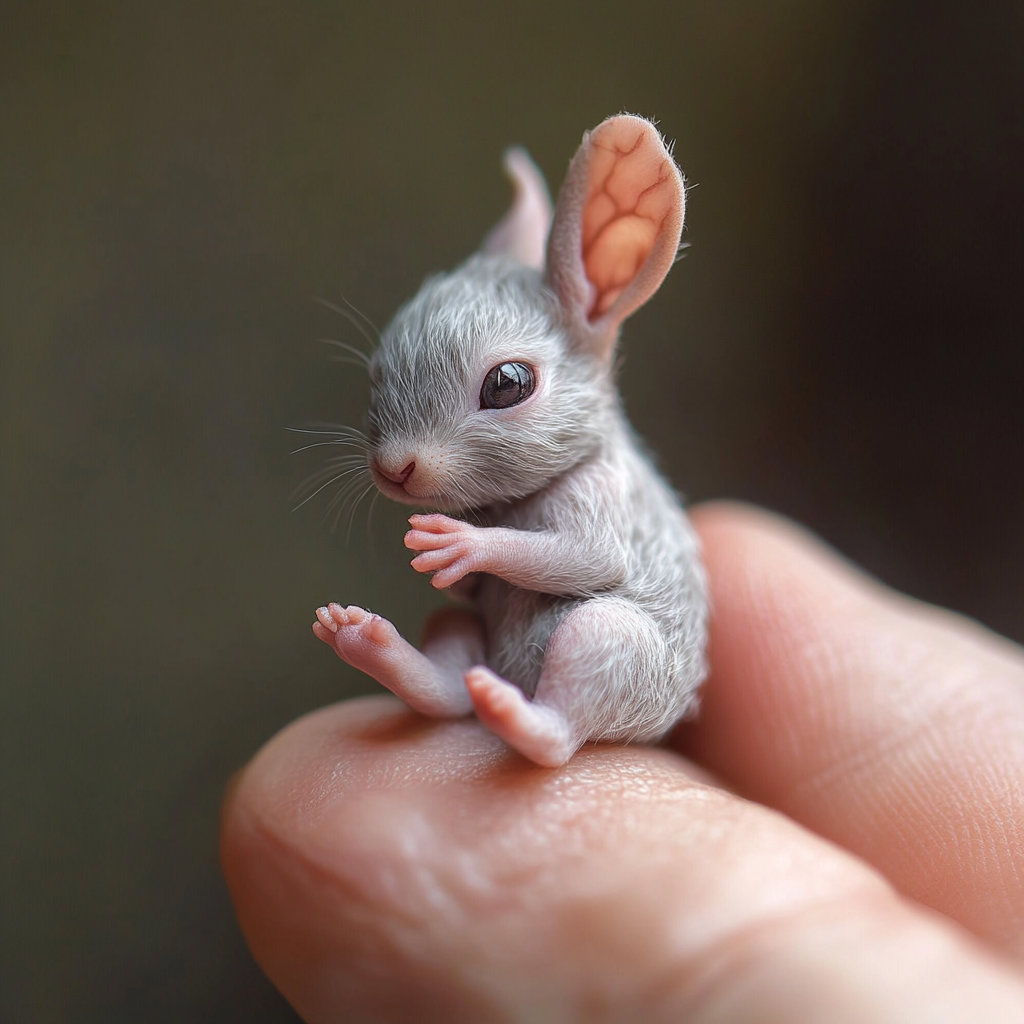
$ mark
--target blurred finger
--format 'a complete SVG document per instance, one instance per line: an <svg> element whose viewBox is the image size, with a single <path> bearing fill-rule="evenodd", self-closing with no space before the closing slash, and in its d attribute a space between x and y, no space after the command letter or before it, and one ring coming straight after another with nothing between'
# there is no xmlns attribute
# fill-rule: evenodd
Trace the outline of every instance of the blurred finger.
<svg viewBox="0 0 1024 1024"><path fill-rule="evenodd" d="M470 719L443 723L419 717L384 697L337 706L307 717L274 738L242 774L223 812L223 864L244 933L261 965L306 1020L441 1021L779 1021L1015 1021L1024 993L1022 982L957 928L902 902L873 871L780 816L695 780L675 755L643 748L587 747L561 770L529 765Z"/></svg>
<svg viewBox="0 0 1024 1024"><path fill-rule="evenodd" d="M1024 957L1024 661L1017 647L957 616L914 602L866 578L809 535L775 517L739 506L713 505L695 511L694 520L702 536L712 591L711 675L699 721L678 731L678 745L746 795L776 808L876 865L902 892L953 917L1003 949Z"/></svg>

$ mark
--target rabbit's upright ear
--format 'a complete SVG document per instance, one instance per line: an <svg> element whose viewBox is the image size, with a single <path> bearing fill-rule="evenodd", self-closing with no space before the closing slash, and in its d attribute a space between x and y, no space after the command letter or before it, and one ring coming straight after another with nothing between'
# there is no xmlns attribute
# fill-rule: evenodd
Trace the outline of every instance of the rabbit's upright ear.
<svg viewBox="0 0 1024 1024"><path fill-rule="evenodd" d="M684 219L685 193L683 178L655 125L640 117L621 115L607 119L585 137L571 164L560 193L548 244L546 282L558 297L568 317L575 343L600 358L610 361L621 322L654 295L676 258Z"/></svg>
<svg viewBox="0 0 1024 1024"><path fill-rule="evenodd" d="M531 267L543 269L545 248L552 218L552 205L543 175L523 148L512 148L505 153L504 167L515 188L513 204L501 221L495 226L483 242L482 251L489 255L508 255Z"/></svg>

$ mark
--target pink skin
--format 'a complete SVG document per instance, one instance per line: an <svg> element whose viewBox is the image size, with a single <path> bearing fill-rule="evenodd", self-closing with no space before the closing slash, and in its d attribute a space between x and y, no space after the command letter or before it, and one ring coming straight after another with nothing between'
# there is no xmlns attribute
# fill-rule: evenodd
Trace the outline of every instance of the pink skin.
<svg viewBox="0 0 1024 1024"><path fill-rule="evenodd" d="M566 716L538 700L530 701L519 688L502 679L485 666L476 666L465 674L464 681L472 700L477 718L486 727L530 760L544 767L556 768L565 763L576 749Z"/></svg>
<svg viewBox="0 0 1024 1024"><path fill-rule="evenodd" d="M469 667L483 658L482 628L476 617L456 609L447 609L433 616L424 628L423 652L408 643L388 620L359 607L333 604L317 609L313 633L332 648L342 660L369 675L400 697L413 709L431 717L451 718L468 714L473 708L461 677Z"/></svg>
<svg viewBox="0 0 1024 1024"><path fill-rule="evenodd" d="M677 200L678 194L672 167L666 166L659 143L647 132L624 127L594 140L590 169L591 183L583 218L583 258L587 278L595 287L595 300L589 315L593 320L606 313L634 279L652 251Z"/></svg>
<svg viewBox="0 0 1024 1024"><path fill-rule="evenodd" d="M685 211L685 191L681 174L666 154L657 133L642 120L627 116L609 119L590 133L571 166L562 192L576 196L576 201L557 208L549 242L547 280L579 324L591 332L593 352L603 358L611 359L620 324L657 290L675 259Z"/></svg>
<svg viewBox="0 0 1024 1024"><path fill-rule="evenodd" d="M409 520L413 528L405 534L404 543L407 548L421 552L411 563L417 571L433 573L431 584L438 589L445 589L472 572L487 572L507 579L522 567L522 559L528 552L531 535L523 532L497 528L482 528L439 514L413 515Z"/></svg>
<svg viewBox="0 0 1024 1024"><path fill-rule="evenodd" d="M482 628L475 616L454 610L434 616L426 628L422 652L409 644L389 621L360 607L331 604L318 610L313 632L347 663L371 676L416 710L432 717L457 717L473 710L485 725L534 762L552 767L565 763L579 745L564 712L540 702L530 702L519 689L485 667ZM469 573L485 571L504 577L520 564L529 540L541 536L520 531L481 528L441 515L411 516L412 529L405 537L406 547L423 552L411 562L419 572L434 572L433 585L442 589L457 583Z"/></svg>

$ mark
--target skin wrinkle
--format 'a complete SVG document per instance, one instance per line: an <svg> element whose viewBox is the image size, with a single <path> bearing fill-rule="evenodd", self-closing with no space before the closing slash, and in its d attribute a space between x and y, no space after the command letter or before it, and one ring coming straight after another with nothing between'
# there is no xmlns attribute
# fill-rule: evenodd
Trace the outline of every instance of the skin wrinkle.
<svg viewBox="0 0 1024 1024"><path fill-rule="evenodd" d="M496 738L480 729L469 719L446 722L444 731L436 730L431 720L415 714L395 698L381 697L373 699L393 707L396 715L422 726L422 734L407 738L400 733L389 759L380 759L378 749L371 747L358 747L352 756L346 757L343 763L356 763L360 770L349 774L349 778L370 790L401 788L413 781L429 780L432 785L464 785L487 779L508 759L508 749ZM417 746L407 746L411 739L417 741ZM466 738L472 739L472 745L466 745Z"/></svg>
<svg viewBox="0 0 1024 1024"><path fill-rule="evenodd" d="M654 1004L662 1003L673 1014L673 1018L693 1022L699 1020L700 1014L718 997L720 986L733 984L738 973L737 966L746 960L768 955L783 943L785 933L790 929L804 930L815 916L832 914L845 908L862 910L864 904L879 901L879 889L874 878L861 888L828 895L795 907L784 908L773 914L757 919L711 943L688 963L684 973L667 973L662 982L660 997Z"/></svg>
<svg viewBox="0 0 1024 1024"><path fill-rule="evenodd" d="M941 983L947 969L955 978L964 970L966 954L979 952L971 939L937 919L931 932L912 906L887 894L874 891L850 900L824 901L801 917L781 917L766 928L753 928L724 949L720 962L708 964L708 982L695 993L685 987L672 1020L684 1019L692 1024L742 1020L750 1024L787 1024L794 1019L862 1024L866 1019L903 1024L908 1020L932 1022L1015 1018L1021 994L988 964L967 962L967 975L982 975L972 994ZM894 971L887 950L904 953ZM913 983L923 976L927 986L925 999ZM814 977L824 971L829 981L824 985ZM843 955L845 945L862 963ZM913 976L907 987L905 971ZM906 955L907 945L917 956Z"/></svg>
<svg viewBox="0 0 1024 1024"><path fill-rule="evenodd" d="M772 834L792 827L770 812L758 809L739 840L735 834L735 800L681 777L674 758L664 753L645 764L652 752L622 752L614 756L636 758L635 763L605 765L605 752L596 748L570 776L527 769L519 762L496 776L510 785L524 778L533 784L507 791L515 802L487 800L476 809L468 835L452 829L449 815L438 816L432 797L423 805L414 793L358 790L338 821L319 836L315 848L325 852L313 857L304 826L295 827L294 811L270 831L279 844L295 844L295 855L316 869L332 862L342 871L339 899L356 901L355 910L346 909L346 928L361 935L367 925L376 955L401 956L400 962L426 960L425 974L435 956L450 964L482 959L496 972L512 968L516 978L546 968L550 951L591 935L599 922L610 915L628 925L602 957L633 944L626 911L636 898L617 883L608 891L604 859L629 857L630 839L622 849L622 837L644 835L641 878L655 871L672 878L683 839L684 860L716 844L766 847L753 876L750 862L732 884L755 885L762 913L772 920L783 906L806 905L835 884L837 867L813 854L819 881L808 888L808 872L773 850ZM657 937L664 964L643 987L671 974L674 963L710 946L705 913L691 918L681 917L664 921ZM508 963L499 954L490 960L474 937L472 951L460 949L457 938L471 921L470 934L484 922L493 948L535 949L537 944L523 936L553 913L559 925L534 956ZM612 972L609 999L634 999L636 984ZM585 989L587 969L581 964L559 983ZM857 867L854 886L883 887L883 882ZM374 940L371 924L377 914L387 922L387 934ZM543 831L527 841L522 830L531 820L542 822ZM755 882L766 873L779 881L789 877L792 888ZM647 911L634 907L640 937L650 929L640 923ZM684 884L683 891L705 887L699 875ZM720 942L728 944L729 920L722 920ZM467 982L458 968L453 976L456 989ZM850 873L844 859L838 878ZM466 820L459 797L452 802ZM673 823L689 821L683 833ZM438 733L447 733L452 726L436 726Z"/></svg>
<svg viewBox="0 0 1024 1024"><path fill-rule="evenodd" d="M299 839L262 821L260 825L262 837L290 851L293 859L325 881L326 886L343 899L346 916L355 908L355 916L371 923L387 922L388 941L408 955L423 943L424 928L436 938L447 931L456 936L465 930L467 919L460 890L472 877L471 864L454 849L449 848L443 858L429 857L430 848L438 845L434 824L397 792L359 793L345 802L343 837L346 854L343 864L337 861L329 844L320 857L313 855L318 846ZM386 813L389 801L402 812L391 817ZM387 848L389 859L380 859L375 850Z"/></svg>
<svg viewBox="0 0 1024 1024"><path fill-rule="evenodd" d="M765 701L777 701L780 685L789 702L802 704L801 714L792 724L798 735L824 732L827 741L844 744L846 749L823 744L803 753L810 754L820 751L828 763L807 773L808 765L802 765L795 790L842 774L903 745L916 734L934 724L922 711L932 712L956 691L953 680L948 680L947 692L939 694L928 688L918 687L908 690L901 682L903 676L911 676L920 671L921 660L908 659L905 644L898 651L874 652L870 650L878 624L889 617L885 612L864 611L862 597L852 595L835 610L849 622L866 621L860 631L866 639L849 642L838 650L830 637L789 614L793 595L777 591L762 602L767 610L754 616L756 624L751 627L764 640L757 659L769 664L779 662L781 655L797 666L796 671L771 681L768 687L754 691L763 695ZM876 730L876 714L863 698L864 681L879 695L894 685L900 687L903 699L893 709L902 721L900 730L891 726L893 714L886 715L886 733L880 736ZM815 679L832 678L841 682L828 693L814 692ZM805 639L796 641L784 640L785 651L778 650L776 636L788 637L804 633ZM808 709L819 715L810 723L818 728L810 729L802 718ZM926 643L918 644L922 657L933 658ZM849 723L867 715L861 728L850 730ZM879 676L877 669L880 663L886 664L886 671ZM845 703L838 705L835 697L846 697ZM808 587L808 599L817 597Z"/></svg>
<svg viewBox="0 0 1024 1024"><path fill-rule="evenodd" d="M625 771L617 764L588 778L565 780L559 772L552 781L545 773L528 774L534 785L523 788L519 774L504 776L509 784L518 783L520 795L516 803L517 808L529 807L530 820L539 820L563 841L566 830L578 831L583 844L598 855L614 851L621 841L612 838L606 822L625 819L627 833L630 815L640 815L634 823L639 826L649 813L662 814L669 809L704 805L698 831L691 830L686 841L692 846L708 845L715 835L724 836L717 823L719 815L728 820L733 802L714 790L681 776L674 760L662 754L663 763L643 761ZM492 811L486 808L477 813L474 838L481 834L492 834L503 844L507 833L511 844L508 852L522 860L521 846L503 824L521 813L516 808ZM667 848L647 854L649 862L671 868L672 858ZM601 748L595 748L592 757L596 760L602 758ZM765 820L775 817L765 810Z"/></svg>
<svg viewBox="0 0 1024 1024"><path fill-rule="evenodd" d="M431 851L438 846L437 826L397 793L399 812L390 817L397 825L388 828L389 839L375 840L375 823L388 819L380 804L390 798L378 791L370 801L366 790L346 802L344 833L347 837L345 867L352 882L343 890L351 896L351 887L359 888L365 900L372 898L376 911L400 915L410 930L422 929L427 920L437 916L457 931L463 920L462 906L468 899L488 899L487 915L502 913L502 905L517 906L513 893L535 887L546 868L545 863L531 863L513 855L502 858L504 842L500 822L482 823L478 814L473 828L460 835L460 831L442 830L449 843L442 858L432 858ZM577 825L580 818L592 816L594 809L589 802L578 801L560 805L569 812L558 816L540 815L548 829L559 832ZM460 838L472 842L489 831L496 835L498 857L482 856L457 845ZM378 860L371 852L360 858L359 847L367 845L382 846L399 857L397 866ZM294 850L311 867L319 870L319 862L309 854L309 846L298 840ZM284 844L295 834L289 829L280 836L263 824L263 833ZM496 874L489 864L504 862L509 866ZM563 856L573 856L572 846L559 848ZM367 814L360 814L360 805L367 806ZM542 834L534 832L534 840L540 839ZM481 866L488 865L488 871L481 873ZM326 857L333 856L329 846Z"/></svg>
<svg viewBox="0 0 1024 1024"><path fill-rule="evenodd" d="M458 1005L469 1005L470 1013L458 1019L475 1020L486 1019L486 1007L491 1001L485 987L474 976L472 956L468 956L463 937L472 931L473 921L467 917L457 899L448 897L443 887L443 875L433 876L422 867L412 866L418 883L415 892L421 895L434 895L425 914L419 906L416 913L407 911L408 897L401 898L397 871L392 872L394 895L382 908L367 908L357 919L347 923L362 943L364 933L378 927L383 917L388 926L385 938L383 985L376 988L395 989L390 983L397 960L407 984L397 989L394 998L407 1008L397 1020L422 1019L425 1013L440 1021L452 1019L444 1008L456 993ZM345 962L360 996L364 998L367 988L360 971ZM431 1000L431 990L438 990L438 997ZM471 1009L475 1003L481 1007L475 1014ZM411 881L407 875L401 882ZM368 973L372 979L374 967Z"/></svg>
<svg viewBox="0 0 1024 1024"><path fill-rule="evenodd" d="M1024 707L1020 661L1009 656L1014 648L975 625L894 595L789 528L719 505L718 531L730 523L728 548L705 535L712 578L731 581L727 592L712 594L717 607L730 609L715 625L715 676L709 684L703 721L683 739L699 739L692 751L749 796L769 803L880 867L902 892L957 918L1001 947L1024 953L1024 906L1016 861L1024 858L1020 835L987 825L979 832L974 825L995 801L1003 809L989 822L1023 817ZM1005 891L1005 905L993 913L991 898L974 899L978 891ZM736 729L755 746L735 748ZM760 714L770 714L767 730L755 726ZM789 724L780 735L770 726L780 720Z"/></svg>
<svg viewBox="0 0 1024 1024"><path fill-rule="evenodd" d="M393 950L374 926L379 921L375 908L364 914L361 887L347 888L331 867L307 856L303 847L267 824L260 816L242 813L221 851L225 874L234 879L233 889L240 922L261 965L278 984L293 989L291 1001L304 1016L304 1005L315 1004L318 993L309 994L295 989L308 989L308 983L300 971L301 982L295 982L293 958L310 963L318 958L306 950L317 945L317 924L310 917L301 897L309 888L316 892L316 904L321 907L340 896L351 918L362 918L366 926L357 930L359 944L353 945L342 932L319 937L332 954L343 948L351 970L368 980L385 971ZM247 887L262 880L252 878L252 874L273 878L273 892L268 905L243 899ZM245 844L258 850L258 858L249 857L236 868ZM289 900L273 899L283 887L289 893ZM268 911L273 919L269 922L263 920ZM290 911L297 907L298 922ZM268 942L257 941L266 935Z"/></svg>
<svg viewBox="0 0 1024 1024"><path fill-rule="evenodd" d="M336 750L339 738L333 733L323 734L309 756L323 767L316 773L317 785L287 790L282 796L283 807L301 806L305 815L314 822L330 811L330 801L357 785L369 790L401 788L416 780L429 781L433 786L462 785L486 778L503 762L508 761L508 750L499 740L467 719L445 723L446 732L435 731L432 720L410 712L406 705L391 696L361 698L352 711L368 716L386 709L393 713L364 730L346 730L346 735L375 745L358 742L342 756L319 757L321 752ZM292 730L301 731L307 721L314 720L325 712L314 712L292 724L271 742L284 744ZM382 745L392 752L388 759L379 758L378 751Z"/></svg>
<svg viewBox="0 0 1024 1024"><path fill-rule="evenodd" d="M720 936L717 942L705 942L702 952L683 951L671 943L666 943L667 956L665 965L643 980L639 989L634 981L609 974L603 992L587 995L588 965L570 963L568 970L551 975L548 949L573 948L573 941L594 931L585 918L581 919L570 913L559 930L549 934L542 928L538 935L536 914L551 910L543 892L534 905L518 903L513 897L511 905L518 911L509 922L498 921L485 944L475 943L473 956L451 944L451 938L463 934L463 926L482 921L493 922L500 905L483 912L477 907L467 908L445 897L439 905L431 900L431 910L451 912L449 938L433 933L439 919L426 919L411 910L407 886L388 884L386 904L367 904L363 894L367 877L358 858L347 844L345 856L339 862L361 887L354 915L349 907L350 929L366 947L365 953L346 945L347 970L362 971L362 964L389 963L393 972L396 955L418 1001L422 998L422 985L432 984L440 987L438 1019L444 1019L445 993L457 992L460 1000L472 997L474 991L485 1001L475 1017L458 1015L447 1019L495 1020L489 994L502 991L501 978L513 970L505 983L504 1005L523 1007L522 979L540 974L541 991L533 996L548 1010L561 1005L582 1011L551 1019L601 1020L587 1010L599 1005L610 1011L623 1004L636 1008L638 996L650 1001L639 1003L653 1009L644 1019L679 1019L671 1016L654 1016L663 997L672 1009L677 1008L681 992L685 998L684 1006L700 1007L704 997L710 999L715 990L715 977L702 985L702 977L742 958L748 946L778 947L788 919L794 920L799 928L801 919L789 916L799 912L796 908L767 915L760 924L751 924ZM851 905L862 907L871 892L886 889L876 877L858 872L862 879L845 894ZM463 861L447 852L444 859L453 869L445 878L456 880L460 891L465 892L465 880L471 876ZM398 923L391 923L385 936L375 935L374 926L380 927L380 912L398 914ZM509 945L526 953L510 964L497 952ZM575 893L577 907L592 905L593 894L585 890ZM627 772L611 773L623 785L628 777L644 770L638 766ZM492 863L494 851L483 850L474 858L477 863ZM635 940L629 927L620 935L621 945L627 949ZM586 823L590 817L588 806L582 805L576 819ZM649 939L649 929L638 923L637 940ZM554 798L564 793L558 784L545 786ZM604 1019L635 1020L622 1011ZM681 955L694 958L680 971L678 959ZM402 809L393 818L407 824L407 813ZM412 856L422 859L424 843L419 843ZM817 902L810 900L802 904L811 915ZM600 784L602 772L586 781L589 785ZM508 890L508 879L498 878L498 888ZM381 860L371 854L369 862L376 870ZM353 832L365 838L367 830L358 828L358 819ZM700 793L702 802L715 797L710 792ZM397 869L389 868L387 882L392 881ZM522 937L523 930L534 933L531 941ZM546 806L536 808L539 815L546 818ZM347 889L343 886L334 888L345 897ZM831 901L824 897L819 904L828 907ZM671 863L671 853L665 852L665 863ZM486 952L488 945L496 951L493 957ZM626 835L634 833L626 821ZM549 996L550 986L554 986L554 999ZM598 834L606 833L598 822ZM386 972L382 984L389 986ZM286 836L293 838L295 834L289 829ZM628 795L633 791L628 787L622 791ZM515 865L514 854L507 858ZM842 906L844 899L838 898L837 905Z"/></svg>
<svg viewBox="0 0 1024 1024"><path fill-rule="evenodd" d="M929 661L943 661L934 654L921 655L926 646L923 637L890 657L894 677L939 678L944 685L938 688L921 687L904 697L902 718L860 746L851 745L848 751L800 781L779 790L773 799L801 820L817 805L834 808L826 817L845 843L858 843L862 851L889 844L897 838L905 856L902 877L940 875L928 842L954 853L959 871L982 878L990 869L987 861L1012 865L1014 844L987 836L973 820L978 803L972 794L979 776L994 779L979 740L1000 734L1002 717L998 709L972 699L977 673L955 674L930 670ZM945 762L937 736L956 726L968 737L977 736L980 744L965 747L958 765ZM917 839L902 837L900 823L908 813L921 822ZM879 838L879 822L890 821L884 841ZM837 805L833 796L844 791L847 803ZM1000 858L997 849L1010 851ZM935 800L942 801L941 814Z"/></svg>

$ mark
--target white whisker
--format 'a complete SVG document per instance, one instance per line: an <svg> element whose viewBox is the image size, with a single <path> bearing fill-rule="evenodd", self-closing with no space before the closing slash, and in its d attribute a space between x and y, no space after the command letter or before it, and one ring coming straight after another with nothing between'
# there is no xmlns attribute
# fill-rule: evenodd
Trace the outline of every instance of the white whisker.
<svg viewBox="0 0 1024 1024"><path fill-rule="evenodd" d="M316 340L318 344L328 345L343 350L356 358L354 359L347 359L343 357L333 357L332 361L346 362L355 365L362 366L364 369L369 367L370 361L370 357L363 351L348 343L333 339L325 338L321 338Z"/></svg>
<svg viewBox="0 0 1024 1024"><path fill-rule="evenodd" d="M352 313L318 296L315 301L343 317L355 327L372 348L376 348L380 333L372 322L346 299L343 299L361 319L357 319ZM370 335L363 323L370 325L376 335L376 339Z"/></svg>
<svg viewBox="0 0 1024 1024"><path fill-rule="evenodd" d="M291 509L294 513L332 484L337 482L347 476L364 471L364 466L357 466L333 475L299 503ZM308 482L299 488L297 493L293 496L293 500L301 493L302 487L309 486ZM315 474L313 480L318 479L322 474L322 470L321 473Z"/></svg>
<svg viewBox="0 0 1024 1024"><path fill-rule="evenodd" d="M379 341L380 335L380 331L371 319L350 301L346 297L342 296L343 300L349 308L363 320L371 329Z"/></svg>
<svg viewBox="0 0 1024 1024"><path fill-rule="evenodd" d="M341 425L324 425L323 427L311 428L285 427L286 431L293 432L311 434L342 436L346 436L361 440L368 443L365 433L357 428Z"/></svg>
<svg viewBox="0 0 1024 1024"><path fill-rule="evenodd" d="M353 504L349 517L348 526L346 532L346 545L350 543L352 527L353 527L356 511L359 505L370 491L375 489L375 485L371 479L370 484L361 492Z"/></svg>
<svg viewBox="0 0 1024 1024"><path fill-rule="evenodd" d="M341 446L359 448L364 447L354 440L342 439L318 442L311 443L293 450L289 454L297 454L314 448L326 446Z"/></svg>

